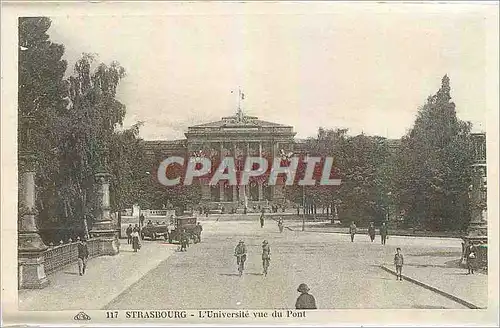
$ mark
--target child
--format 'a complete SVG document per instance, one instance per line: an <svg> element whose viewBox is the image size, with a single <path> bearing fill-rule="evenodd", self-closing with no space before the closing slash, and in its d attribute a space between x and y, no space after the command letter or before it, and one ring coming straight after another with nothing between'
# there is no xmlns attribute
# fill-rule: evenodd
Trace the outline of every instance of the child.
<svg viewBox="0 0 500 328"><path fill-rule="evenodd" d="M403 255L401 254L401 250L399 247L396 249L396 253L394 257L394 263L396 267L396 270L397 280L401 280L402 282L402 273L403 259Z"/></svg>

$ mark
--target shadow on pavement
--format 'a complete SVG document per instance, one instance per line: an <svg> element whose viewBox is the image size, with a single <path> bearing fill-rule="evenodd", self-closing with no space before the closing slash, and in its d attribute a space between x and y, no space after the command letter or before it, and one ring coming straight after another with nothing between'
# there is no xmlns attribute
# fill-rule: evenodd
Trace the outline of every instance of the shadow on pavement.
<svg viewBox="0 0 500 328"><path fill-rule="evenodd" d="M407 266L421 268L433 267L440 268L460 268L460 259L456 260L453 260L444 262L444 264L416 264L412 263L406 264Z"/></svg>
<svg viewBox="0 0 500 328"><path fill-rule="evenodd" d="M79 273L75 272L69 272L65 271L64 274L73 275L79 275Z"/></svg>
<svg viewBox="0 0 500 328"><path fill-rule="evenodd" d="M461 252L451 251L433 251L435 252L431 252L412 254L408 254L408 256L422 257L423 256L442 257L461 257Z"/></svg>
<svg viewBox="0 0 500 328"><path fill-rule="evenodd" d="M229 276L239 276L239 274L237 273L221 273L218 275Z"/></svg>

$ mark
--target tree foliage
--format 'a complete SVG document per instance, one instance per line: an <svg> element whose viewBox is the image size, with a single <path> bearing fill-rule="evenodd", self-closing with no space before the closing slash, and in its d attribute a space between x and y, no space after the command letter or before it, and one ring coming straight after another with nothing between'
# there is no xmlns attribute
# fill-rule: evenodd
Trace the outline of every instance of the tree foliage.
<svg viewBox="0 0 500 328"><path fill-rule="evenodd" d="M435 95L429 97L426 104L419 111L414 125L407 135L402 138L402 144L397 156L395 188L400 209L404 211L407 221L411 224L436 229L463 228L469 220L469 204L467 192L470 184L470 166L472 162L472 147L470 137L470 123L461 121L457 118L455 105L451 100L449 76L443 76L441 87Z"/></svg>
<svg viewBox="0 0 500 328"><path fill-rule="evenodd" d="M111 202L114 209L119 209L133 197L143 170L141 164L144 159L144 153L138 136L140 123L127 130L120 130L125 114L125 106L116 99L116 93L120 80L125 77L125 71L116 61L108 65L96 62L96 56L85 54L77 61L69 78L64 79L67 64L62 58L65 47L50 42L47 32L50 27L50 19L43 17L19 19L19 133L20 153L30 150L37 156L37 205L42 236L47 240L56 241L67 238L85 228L84 219L97 215L98 207L95 186L95 174L101 172L112 173ZM32 122L31 127L26 122Z"/></svg>

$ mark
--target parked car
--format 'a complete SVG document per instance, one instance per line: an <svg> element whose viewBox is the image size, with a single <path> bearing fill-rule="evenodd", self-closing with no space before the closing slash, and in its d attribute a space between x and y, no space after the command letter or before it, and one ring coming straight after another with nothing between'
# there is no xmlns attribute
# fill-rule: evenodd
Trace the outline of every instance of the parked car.
<svg viewBox="0 0 500 328"><path fill-rule="evenodd" d="M143 227L141 231L141 236L143 240L146 237L151 239L152 240L156 240L157 238L162 237L166 240L168 240L168 236L169 234L168 229L168 225L166 224L156 224L148 223Z"/></svg>
<svg viewBox="0 0 500 328"><path fill-rule="evenodd" d="M198 218L190 216L188 217L180 217L174 218L174 228L169 232L168 239L169 243L180 242L180 239L182 230L185 230L191 240L195 240L195 235L197 219Z"/></svg>

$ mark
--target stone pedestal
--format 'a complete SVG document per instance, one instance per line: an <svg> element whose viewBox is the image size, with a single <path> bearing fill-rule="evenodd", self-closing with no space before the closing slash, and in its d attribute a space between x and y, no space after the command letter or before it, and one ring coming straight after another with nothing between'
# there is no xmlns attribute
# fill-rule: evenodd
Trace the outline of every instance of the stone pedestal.
<svg viewBox="0 0 500 328"><path fill-rule="evenodd" d="M468 227L466 235L462 237L463 241L463 249L461 262L464 266L466 263L466 255L465 250L469 245L473 244L480 248L477 260L479 267L487 267L487 223L486 200L486 193L487 189L486 184L486 164L475 164L473 167L473 182L470 187L469 194L471 201L471 220Z"/></svg>
<svg viewBox="0 0 500 328"><path fill-rule="evenodd" d="M97 184L100 202L100 210L93 225L91 233L92 237L98 238L100 240L102 249L102 255L115 255L119 253L119 242L117 229L113 226L110 214L109 191L109 180L111 175L107 173L99 173L95 175Z"/></svg>
<svg viewBox="0 0 500 328"><path fill-rule="evenodd" d="M21 154L20 158L20 165L21 177L19 201L20 205L20 211L18 214L18 287L21 289L33 289L46 287L49 283L44 271L44 251L48 248L41 239L35 219L36 210L35 205L35 162L34 157L30 154Z"/></svg>

